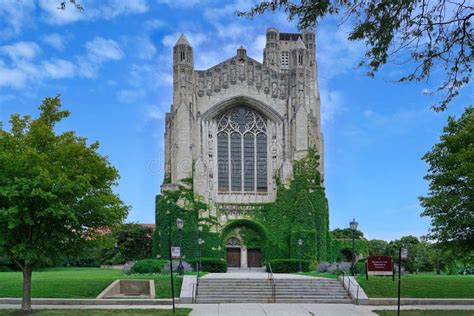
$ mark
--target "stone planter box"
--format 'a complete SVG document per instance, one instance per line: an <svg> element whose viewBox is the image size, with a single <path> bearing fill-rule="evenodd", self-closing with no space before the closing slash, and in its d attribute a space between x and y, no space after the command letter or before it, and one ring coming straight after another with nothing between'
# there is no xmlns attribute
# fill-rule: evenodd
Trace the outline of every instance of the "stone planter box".
<svg viewBox="0 0 474 316"><path fill-rule="evenodd" d="M97 296L97 299L114 299L123 298L128 299L135 298L142 299L146 298L155 299L155 287L154 280L116 280Z"/></svg>

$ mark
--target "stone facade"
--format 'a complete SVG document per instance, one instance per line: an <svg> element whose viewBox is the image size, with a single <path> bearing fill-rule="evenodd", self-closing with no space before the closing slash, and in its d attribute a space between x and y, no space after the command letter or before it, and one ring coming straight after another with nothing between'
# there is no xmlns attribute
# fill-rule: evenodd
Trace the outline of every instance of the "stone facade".
<svg viewBox="0 0 474 316"><path fill-rule="evenodd" d="M321 130L320 102L317 79L317 68L315 58L315 34L312 30L301 33L280 33L276 28L268 28L266 34L267 41L263 54L263 64L249 57L243 47L238 48L235 56L205 70L194 70L193 48L184 35L181 35L173 49L173 101L170 112L166 114L165 151L165 176L171 186L186 178L193 177L195 192L208 202L222 205L271 202L275 200L277 187L275 180L278 176L285 184L292 179L293 162L305 156L309 148L315 148L321 156L320 172L323 176L323 138ZM255 158L255 164L251 163L253 172L257 173L257 164L264 164L261 169L266 169L253 179L243 171L248 163L243 160L234 168L234 160L230 162L233 180L220 174L218 144L224 144L226 140L218 140L220 130L223 118L226 112L231 117L235 117L239 114L229 112L240 107L247 109L241 116L255 115L263 123L259 123L264 130L261 138L262 142L251 147L249 155L242 135L242 153L224 153L234 140L229 136L229 146L221 150L229 160L254 154L262 145L266 146L266 152ZM235 180L234 169L242 174L242 179ZM227 191L220 182L229 180ZM262 177L266 177L266 188L262 183ZM234 190L235 185L240 185L242 189Z"/></svg>

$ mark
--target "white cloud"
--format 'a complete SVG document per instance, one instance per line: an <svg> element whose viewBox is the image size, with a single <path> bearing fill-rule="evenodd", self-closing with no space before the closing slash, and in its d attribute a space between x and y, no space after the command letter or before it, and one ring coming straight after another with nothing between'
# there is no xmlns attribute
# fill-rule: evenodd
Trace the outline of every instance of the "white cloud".
<svg viewBox="0 0 474 316"><path fill-rule="evenodd" d="M53 33L48 35L43 36L42 41L55 49L60 51L64 49L65 47L65 40L63 36L57 33Z"/></svg>
<svg viewBox="0 0 474 316"><path fill-rule="evenodd" d="M31 18L35 9L35 3L32 1L0 1L0 38L10 38L20 34L25 26L26 25L31 22Z"/></svg>
<svg viewBox="0 0 474 316"><path fill-rule="evenodd" d="M41 50L39 46L33 42L19 42L9 45L0 46L0 55L8 56L10 60L8 64L0 58L0 87L10 87L16 89L24 88L29 83L41 82L50 79L55 79L72 78L77 76L88 78L93 78L97 76L98 71L103 63L113 60L118 60L123 58L124 54L120 47L114 40L97 37L85 44L85 52L79 55L73 56L71 61L59 58L53 58L41 60L37 58Z"/></svg>
<svg viewBox="0 0 474 316"><path fill-rule="evenodd" d="M222 18L228 18L234 15L235 11L247 11L252 8L252 6L256 4L255 1L249 0L237 0L222 7L218 8L214 7L210 8L206 8L204 12L204 16L209 20L218 20Z"/></svg>
<svg viewBox="0 0 474 316"><path fill-rule="evenodd" d="M151 19L153 20L147 20L144 24L145 29L150 30L150 31L153 30L159 29L167 25L164 21L156 19Z"/></svg>
<svg viewBox="0 0 474 316"><path fill-rule="evenodd" d="M40 47L36 43L32 42L17 42L10 45L0 46L0 52L5 54L9 56L13 61L22 60L22 59L26 60L30 60L36 57L40 52Z"/></svg>
<svg viewBox="0 0 474 316"><path fill-rule="evenodd" d="M157 3L167 5L174 8L189 8L194 6L198 4L201 5L205 4L206 0L157 0Z"/></svg>
<svg viewBox="0 0 474 316"><path fill-rule="evenodd" d="M99 70L99 64L90 61L86 54L85 56L78 56L77 59L78 72L79 76L86 78L93 78L97 76L98 68Z"/></svg>
<svg viewBox="0 0 474 316"><path fill-rule="evenodd" d="M42 62L42 67L45 71L48 76L53 79L68 78L74 77L76 73L76 68L74 64L69 61L62 59L54 59Z"/></svg>
<svg viewBox="0 0 474 316"><path fill-rule="evenodd" d="M99 63L109 60L119 60L123 58L124 54L117 42L113 40L100 37L97 37L92 40L86 43L85 46L88 52L90 60L94 62Z"/></svg>
<svg viewBox="0 0 474 316"><path fill-rule="evenodd" d="M166 112L163 105L162 106L150 105L146 110L146 114L147 118L154 120L162 120L164 117Z"/></svg>
<svg viewBox="0 0 474 316"><path fill-rule="evenodd" d="M65 24L75 22L85 18L85 11L80 11L71 5L66 6L65 10L60 10L58 7L58 1L54 0L43 0L39 2L39 7L44 11L45 19L49 24L60 24L58 25Z"/></svg>
<svg viewBox="0 0 474 316"><path fill-rule="evenodd" d="M28 79L26 74L19 69L17 68L10 68L6 67L2 61L0 59L0 87L7 87L9 86L15 88L20 88L24 86L27 80Z"/></svg>
<svg viewBox="0 0 474 316"><path fill-rule="evenodd" d="M146 0L129 0L125 1L121 0L107 0L103 1L83 0L79 3L86 9L83 11L79 11L72 5L66 6L65 10L58 9L58 0L43 0L38 2L40 7L43 11L44 17L47 23L61 25L76 22L82 20L86 20L111 19L121 15L138 14L147 12L149 8Z"/></svg>
<svg viewBox="0 0 474 316"><path fill-rule="evenodd" d="M141 89L124 89L126 90L121 90L119 91L117 96L118 100L122 103L130 104L135 102L137 101L144 96L145 96L145 91Z"/></svg>
<svg viewBox="0 0 474 316"><path fill-rule="evenodd" d="M136 39L135 43L134 47L135 46L138 52L138 57L142 59L146 59L148 60L153 58L156 54L157 50L155 46L149 37L141 37Z"/></svg>
<svg viewBox="0 0 474 316"><path fill-rule="evenodd" d="M317 41L317 52L318 69L320 80L324 81L329 80L336 76L347 72L356 69L359 61L363 56L363 46L357 42L352 42L347 39L349 31L341 27L338 27L334 21L331 25L325 25L317 29L316 37Z"/></svg>
<svg viewBox="0 0 474 316"><path fill-rule="evenodd" d="M324 124L332 122L337 114L338 113L344 110L343 102L343 94L339 91L330 90L325 88L320 87L321 109L322 120Z"/></svg>
<svg viewBox="0 0 474 316"><path fill-rule="evenodd" d="M423 120L432 119L435 113L427 108L401 108L396 111L389 113L383 113L379 111L378 112L368 109L362 112L364 116L369 123L378 126L390 126L390 131L397 131L404 132L408 131L407 126L413 126L414 124L418 124Z"/></svg>

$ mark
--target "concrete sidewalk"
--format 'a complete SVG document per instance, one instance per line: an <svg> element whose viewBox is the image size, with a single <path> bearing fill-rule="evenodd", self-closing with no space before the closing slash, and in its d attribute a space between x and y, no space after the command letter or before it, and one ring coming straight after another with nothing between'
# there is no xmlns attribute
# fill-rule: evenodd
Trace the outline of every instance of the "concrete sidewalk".
<svg viewBox="0 0 474 316"><path fill-rule="evenodd" d="M360 306L349 304L180 304L176 307L184 307L193 309L191 316L239 316L243 315L248 316L355 316L376 315L372 310L396 310L397 306ZM71 305L67 306L49 305L34 305L32 309L170 309L170 306L156 305L141 306L131 305L103 305L99 306L85 305ZM472 310L474 315L474 305L453 305L419 306L402 306L402 310L416 309L425 310ZM0 305L0 309L19 309L21 305Z"/></svg>

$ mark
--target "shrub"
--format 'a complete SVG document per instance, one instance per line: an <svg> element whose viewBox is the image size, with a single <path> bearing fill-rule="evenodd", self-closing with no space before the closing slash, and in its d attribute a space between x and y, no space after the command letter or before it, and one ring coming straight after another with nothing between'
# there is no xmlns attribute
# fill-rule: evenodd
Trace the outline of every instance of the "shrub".
<svg viewBox="0 0 474 316"><path fill-rule="evenodd" d="M200 271L207 272L226 272L227 270L227 263L224 259L218 258L201 258L201 262ZM189 262L193 266L195 266L199 261L200 260L196 259Z"/></svg>
<svg viewBox="0 0 474 316"><path fill-rule="evenodd" d="M328 262L321 262L318 267L317 271L320 272L337 273L342 271L346 273L350 273L351 263L347 262L330 263Z"/></svg>
<svg viewBox="0 0 474 316"><path fill-rule="evenodd" d="M192 272L193 270L193 266L189 263L188 262L183 260L182 263L184 270L184 272ZM161 270L161 273L169 273L170 269L170 264L168 260L165 265ZM176 272L177 272L179 264L179 260L174 260L172 261L173 267L173 271Z"/></svg>
<svg viewBox="0 0 474 316"><path fill-rule="evenodd" d="M366 259L362 259L357 262L356 261L355 269L357 274L365 274L366 272L366 263L365 265Z"/></svg>
<svg viewBox="0 0 474 316"><path fill-rule="evenodd" d="M70 267L100 267L100 263L98 262L94 259L69 259L64 262L63 266Z"/></svg>
<svg viewBox="0 0 474 316"><path fill-rule="evenodd" d="M285 273L298 272L300 260L296 259L277 259L273 260L269 260L272 268L273 273ZM311 264L310 260L301 260L301 267L303 272L307 272L310 271L310 264ZM267 264L267 271L269 271L269 268Z"/></svg>
<svg viewBox="0 0 474 316"><path fill-rule="evenodd" d="M168 260L147 259L143 260L141 260L136 262L130 271L133 275L133 273L140 274L149 274L160 273L162 269L166 264Z"/></svg>

